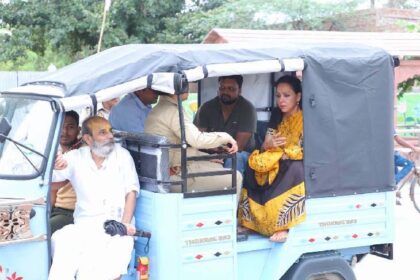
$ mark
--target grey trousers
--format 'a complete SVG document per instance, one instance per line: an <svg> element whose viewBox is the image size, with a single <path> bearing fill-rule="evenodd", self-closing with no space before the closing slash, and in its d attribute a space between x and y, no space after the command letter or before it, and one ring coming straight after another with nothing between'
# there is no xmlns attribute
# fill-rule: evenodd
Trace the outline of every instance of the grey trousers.
<svg viewBox="0 0 420 280"><path fill-rule="evenodd" d="M74 222L73 216L74 210L57 207L53 207L52 210L50 219L51 233L51 234L69 224L73 224Z"/></svg>

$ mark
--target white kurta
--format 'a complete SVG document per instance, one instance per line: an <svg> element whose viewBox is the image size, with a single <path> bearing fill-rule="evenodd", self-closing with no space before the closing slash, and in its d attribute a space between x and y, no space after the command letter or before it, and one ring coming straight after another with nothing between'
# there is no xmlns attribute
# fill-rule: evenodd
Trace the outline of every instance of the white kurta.
<svg viewBox="0 0 420 280"><path fill-rule="evenodd" d="M128 236L123 237L117 236L111 237L104 232L103 223L108 219L121 220L124 210L126 194L132 191L139 192L139 185L134 163L128 151L116 145L114 150L103 163L101 169L97 168L91 156L89 147L83 147L63 155L69 164L65 170L54 171L53 181L57 182L68 179L72 184L77 196L76 206L74 216L75 224L69 225L58 231L52 237L54 259L49 276L50 280L59 280L73 279L76 274L78 280L89 279L103 280L116 278L120 275L126 273L128 264L130 260L133 247L133 238Z"/></svg>

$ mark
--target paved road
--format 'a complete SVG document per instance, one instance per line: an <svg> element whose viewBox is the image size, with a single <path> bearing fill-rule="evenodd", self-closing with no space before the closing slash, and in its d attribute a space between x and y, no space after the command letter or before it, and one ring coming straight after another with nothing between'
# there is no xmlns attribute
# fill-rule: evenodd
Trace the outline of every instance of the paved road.
<svg viewBox="0 0 420 280"><path fill-rule="evenodd" d="M408 186L404 187L402 195L402 206L396 206L395 210L396 222L396 233L394 245L394 260L389 260L370 255L366 256L361 262L357 264L354 270L358 280L420 280L420 274L420 213L416 212L408 195Z"/></svg>

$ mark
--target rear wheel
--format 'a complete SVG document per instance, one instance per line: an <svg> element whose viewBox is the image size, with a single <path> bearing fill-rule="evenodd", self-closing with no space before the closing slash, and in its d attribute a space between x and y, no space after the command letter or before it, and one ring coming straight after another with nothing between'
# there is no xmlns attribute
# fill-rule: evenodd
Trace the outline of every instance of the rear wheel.
<svg viewBox="0 0 420 280"><path fill-rule="evenodd" d="M334 273L327 273L325 274L321 274L309 277L308 280L345 280L341 275Z"/></svg>
<svg viewBox="0 0 420 280"><path fill-rule="evenodd" d="M417 176L412 182L410 188L410 197L417 211L420 213L420 177Z"/></svg>
<svg viewBox="0 0 420 280"><path fill-rule="evenodd" d="M308 253L301 256L281 278L280 280L356 280L354 273L348 261L341 256L338 251L326 251L324 252Z"/></svg>

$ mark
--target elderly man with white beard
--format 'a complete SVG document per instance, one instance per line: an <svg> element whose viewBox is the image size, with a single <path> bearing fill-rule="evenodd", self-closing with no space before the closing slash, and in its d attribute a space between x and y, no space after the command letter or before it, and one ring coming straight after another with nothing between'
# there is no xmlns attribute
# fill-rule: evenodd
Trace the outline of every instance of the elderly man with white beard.
<svg viewBox="0 0 420 280"><path fill-rule="evenodd" d="M136 197L139 192L139 184L133 160L128 151L118 145L115 145L109 122L102 117L94 116L85 120L82 125L82 137L87 146L69 152L64 155L57 155L53 177L54 183L68 180L72 184L77 196L77 200L74 215L74 224L66 226L52 235L53 254L53 261L48 280L75 280L75 276L79 280L96 279L100 280L119 279L122 274L126 273L133 247L133 237L135 230L131 223L135 207ZM128 236L111 236L105 233L103 223L107 220L115 220L126 225Z"/></svg>

